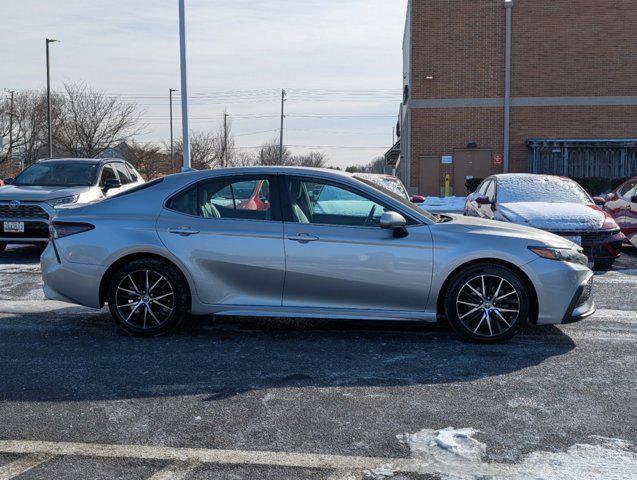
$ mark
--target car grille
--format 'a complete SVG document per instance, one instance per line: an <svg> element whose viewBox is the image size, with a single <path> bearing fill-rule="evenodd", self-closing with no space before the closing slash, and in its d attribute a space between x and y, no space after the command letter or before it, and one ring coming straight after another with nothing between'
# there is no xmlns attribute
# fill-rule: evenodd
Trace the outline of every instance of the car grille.
<svg viewBox="0 0 637 480"><path fill-rule="evenodd" d="M588 301L591 296L592 292L594 278L592 275L587 282L583 287L584 287L581 294L577 301L576 306L576 308L582 305Z"/></svg>
<svg viewBox="0 0 637 480"><path fill-rule="evenodd" d="M37 205L21 205L15 208L12 208L8 205L0 205L0 218L8 219L19 218L28 218L47 219L50 217L43 208Z"/></svg>
<svg viewBox="0 0 637 480"><path fill-rule="evenodd" d="M582 243L599 243L604 241L619 233L621 231L618 229L614 229L612 230L601 230L593 232L566 232L560 231L550 232L557 235L562 236L572 237L579 236L582 238Z"/></svg>

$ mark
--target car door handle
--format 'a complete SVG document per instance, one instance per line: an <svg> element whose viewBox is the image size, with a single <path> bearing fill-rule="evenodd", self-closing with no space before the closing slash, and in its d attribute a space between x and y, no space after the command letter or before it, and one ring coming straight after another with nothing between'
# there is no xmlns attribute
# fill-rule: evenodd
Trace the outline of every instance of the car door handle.
<svg viewBox="0 0 637 480"><path fill-rule="evenodd" d="M199 233L199 231L190 227L187 227L183 226L185 227L169 228L168 231L170 233L177 234L183 236L187 236L197 234Z"/></svg>
<svg viewBox="0 0 637 480"><path fill-rule="evenodd" d="M301 234L297 235L287 236L287 239L292 241L296 241L301 243L305 243L317 241L319 240L319 237L314 236L307 234Z"/></svg>

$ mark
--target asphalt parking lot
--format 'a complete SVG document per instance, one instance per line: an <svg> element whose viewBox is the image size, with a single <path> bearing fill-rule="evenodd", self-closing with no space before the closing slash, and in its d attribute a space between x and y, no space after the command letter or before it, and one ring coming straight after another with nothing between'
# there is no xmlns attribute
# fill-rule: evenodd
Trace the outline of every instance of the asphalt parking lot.
<svg viewBox="0 0 637 480"><path fill-rule="evenodd" d="M392 324L198 318L173 336L151 339L130 338L115 328L107 313L43 300L36 247L9 248L0 258L0 479L249 479L594 478L637 479L637 251L629 249L613 271L596 274L595 296L599 311L589 319L573 325L543 328L529 327L524 334L503 345L483 346L460 342L448 329L408 324Z"/></svg>

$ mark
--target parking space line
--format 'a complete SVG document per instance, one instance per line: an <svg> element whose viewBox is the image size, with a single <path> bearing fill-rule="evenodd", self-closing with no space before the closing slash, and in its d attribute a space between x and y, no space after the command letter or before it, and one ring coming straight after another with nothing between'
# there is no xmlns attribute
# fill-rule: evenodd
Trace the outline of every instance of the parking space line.
<svg viewBox="0 0 637 480"><path fill-rule="evenodd" d="M420 473L427 463L420 460L416 462L406 458L389 458L303 453L211 449L181 448L157 446L102 444L36 441L0 440L0 453L37 454L115 458L130 458L148 460L161 460L179 462L195 462L213 464L256 465L307 468L331 469L345 471L372 469L391 464L396 471L407 473Z"/></svg>
<svg viewBox="0 0 637 480"><path fill-rule="evenodd" d="M32 454L24 456L0 467L0 480L10 480L53 458L53 455L38 453L40 454Z"/></svg>
<svg viewBox="0 0 637 480"><path fill-rule="evenodd" d="M190 473L202 464L199 462L191 461L189 462L179 462L171 463L161 470L152 475L148 480L182 480Z"/></svg>

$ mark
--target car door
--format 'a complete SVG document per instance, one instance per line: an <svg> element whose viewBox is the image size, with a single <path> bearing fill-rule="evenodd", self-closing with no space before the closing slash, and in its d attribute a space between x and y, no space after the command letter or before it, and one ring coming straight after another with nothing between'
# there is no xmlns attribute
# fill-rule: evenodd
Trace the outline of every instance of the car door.
<svg viewBox="0 0 637 480"><path fill-rule="evenodd" d="M122 192L128 190L132 188L138 184L134 181L130 172L124 163L119 162L115 162L113 165L116 171L122 186L118 190L117 188L118 192Z"/></svg>
<svg viewBox="0 0 637 480"><path fill-rule="evenodd" d="M479 185L475 192L468 195L467 200L465 206L465 212L467 216L480 216L480 207L481 205L476 202L477 198L485 195L486 189L489 184L492 180L486 179Z"/></svg>
<svg viewBox="0 0 637 480"><path fill-rule="evenodd" d="M103 165L101 175L100 173L99 187L105 197L109 197L114 195L122 191L122 187L116 188L112 188L105 191L105 182L110 179L114 179L121 182L116 172L115 165L111 162L110 162Z"/></svg>
<svg viewBox="0 0 637 480"><path fill-rule="evenodd" d="M480 216L484 218L490 219L494 219L495 210L496 192L496 180L490 180L488 184L486 185L484 195L491 203L479 205L480 209Z"/></svg>
<svg viewBox="0 0 637 480"><path fill-rule="evenodd" d="M178 192L168 200L157 221L157 231L166 248L184 263L193 277L198 298L204 303L218 305L265 306L281 306L285 267L283 232L279 202L270 196L271 188L267 188L267 208L257 209L252 205L246 204L244 196L252 193L259 182L269 185L276 184L276 176L253 176L214 177L200 181Z"/></svg>
<svg viewBox="0 0 637 480"><path fill-rule="evenodd" d="M316 177L294 176L286 178L282 195L286 204L284 229L286 264L286 275L283 299L283 306L358 310L423 311L427 302L432 272L432 241L429 227L409 218L408 235L398 239L392 231L380 229L379 222L382 213L392 209L383 202L356 188Z"/></svg>

